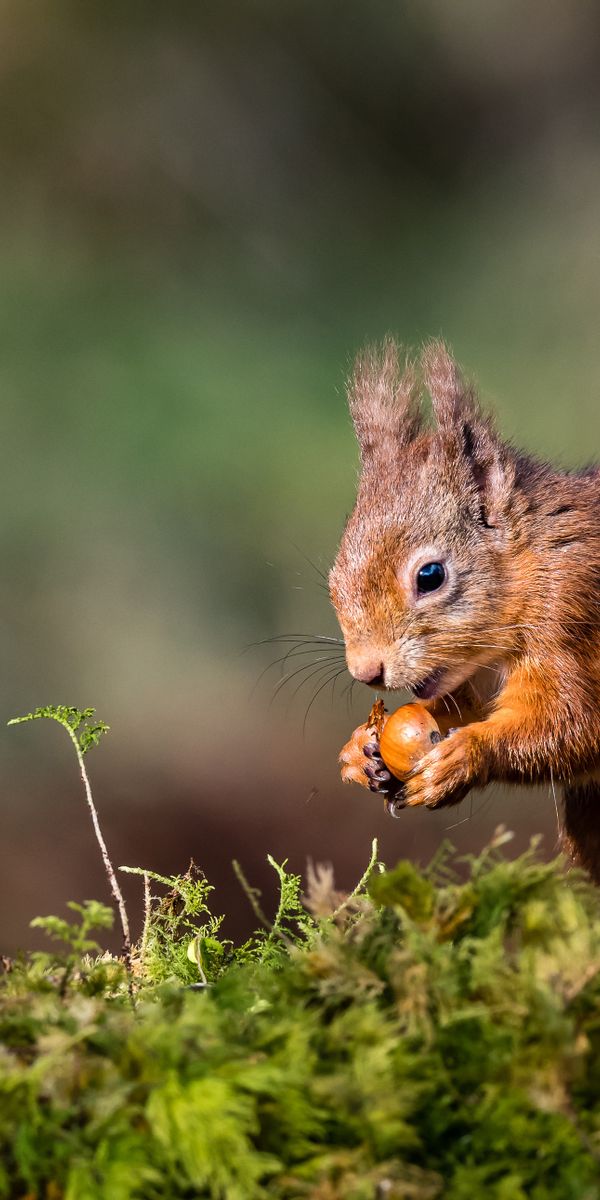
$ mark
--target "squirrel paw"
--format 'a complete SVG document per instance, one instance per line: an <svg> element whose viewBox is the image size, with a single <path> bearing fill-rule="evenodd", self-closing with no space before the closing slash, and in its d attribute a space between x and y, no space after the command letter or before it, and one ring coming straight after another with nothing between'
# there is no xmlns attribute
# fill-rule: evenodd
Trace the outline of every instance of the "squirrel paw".
<svg viewBox="0 0 600 1200"><path fill-rule="evenodd" d="M402 786L391 774L385 765L379 751L379 742L373 728L367 725L361 725L355 731L340 753L339 757L342 781L358 783L385 798L394 790Z"/></svg>
<svg viewBox="0 0 600 1200"><path fill-rule="evenodd" d="M476 782L474 767L474 739L466 726L453 731L418 762L404 784L402 798L403 806L424 806L431 809L455 804L461 801Z"/></svg>
<svg viewBox="0 0 600 1200"><path fill-rule="evenodd" d="M366 768L370 759L364 753L365 746L376 740L372 729L364 724L356 728L349 740L341 750L338 760L340 764L342 781L346 783L357 783L361 786L370 787L370 780L366 773Z"/></svg>

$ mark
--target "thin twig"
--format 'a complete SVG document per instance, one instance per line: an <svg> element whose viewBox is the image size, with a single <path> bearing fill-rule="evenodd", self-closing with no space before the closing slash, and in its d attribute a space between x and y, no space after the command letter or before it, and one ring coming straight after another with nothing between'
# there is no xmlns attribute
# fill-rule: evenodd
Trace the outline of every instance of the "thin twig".
<svg viewBox="0 0 600 1200"><path fill-rule="evenodd" d="M331 915L332 920L338 916L365 888L378 860L378 841L375 837L372 842L372 846L370 859L366 869L361 878L351 893L345 899L334 911Z"/></svg>
<svg viewBox="0 0 600 1200"><path fill-rule="evenodd" d="M260 892L249 883L239 862L235 858L232 862L233 869L240 884L249 901L255 915L259 921L269 932L269 941L273 938L278 938L285 944L288 949L293 948L294 943L277 924L281 917L282 903L282 897L281 892L277 914L274 922L270 921L266 916L258 900ZM267 856L268 860L272 862L271 856Z"/></svg>
<svg viewBox="0 0 600 1200"><path fill-rule="evenodd" d="M144 871L143 875L144 891L144 921L140 949L140 964L143 973L144 968L150 929L152 900L150 889L150 877L148 871Z"/></svg>
<svg viewBox="0 0 600 1200"><path fill-rule="evenodd" d="M100 826L97 811L93 799L90 782L85 766L83 754L75 733L67 724L62 724L68 734L75 749L86 796L86 800L89 808L96 837L99 846L112 893L118 908L123 938L122 953L127 971L131 973L131 941L129 924L124 899L118 883Z"/></svg>
<svg viewBox="0 0 600 1200"><path fill-rule="evenodd" d="M122 956L126 967L129 994L133 1003L133 997L130 929L124 899L118 883L101 829L84 761L85 750L98 742L100 735L109 729L102 721L94 725L88 725L86 721L95 714L93 709L79 710L65 706L46 706L26 715L10 719L7 725L16 725L43 718L52 719L64 728L72 743L77 759L96 838L100 849L110 888L118 910L123 938L122 947ZM83 729L79 740L76 733L83 723Z"/></svg>
<svg viewBox="0 0 600 1200"><path fill-rule="evenodd" d="M258 898L260 894L258 889L252 887L246 877L238 860L232 859L232 866L238 880L250 904L255 915L259 921L269 932L273 932L273 923L268 920L261 907Z"/></svg>

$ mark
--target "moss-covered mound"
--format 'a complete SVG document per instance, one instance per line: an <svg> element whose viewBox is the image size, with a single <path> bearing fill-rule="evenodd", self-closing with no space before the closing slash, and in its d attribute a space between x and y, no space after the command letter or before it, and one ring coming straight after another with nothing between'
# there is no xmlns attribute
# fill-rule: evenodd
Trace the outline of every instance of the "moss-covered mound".
<svg viewBox="0 0 600 1200"><path fill-rule="evenodd" d="M238 951L219 939L218 921L207 915L207 883L196 873L171 881L161 899L148 896L145 934L134 954L129 988L122 965L107 956L96 957L89 926L106 921L106 909L83 905L72 925L51 918L45 927L68 943L65 955L35 955L5 972L0 991L0 1195L10 1200L122 1200L197 1197L230 1200L309 1197L319 1200L524 1198L588 1200L600 1196L600 932L598 895L558 864L542 865L532 853L510 863L493 847L469 865L467 881L457 879L447 858L422 874L405 862L386 874L373 867L366 887L343 902L326 870L311 872L306 907L299 906L299 881L279 868L282 891L276 921Z"/></svg>

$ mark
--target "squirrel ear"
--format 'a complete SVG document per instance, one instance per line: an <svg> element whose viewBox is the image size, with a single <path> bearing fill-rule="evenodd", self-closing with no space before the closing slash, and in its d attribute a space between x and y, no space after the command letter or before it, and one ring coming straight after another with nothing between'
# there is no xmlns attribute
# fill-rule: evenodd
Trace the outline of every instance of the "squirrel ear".
<svg viewBox="0 0 600 1200"><path fill-rule="evenodd" d="M434 340L425 345L421 355L421 364L424 380L431 397L434 416L440 432L451 434L455 432L463 419L467 419L477 413L477 405L473 388L465 382L458 368L443 340Z"/></svg>
<svg viewBox="0 0 600 1200"><path fill-rule="evenodd" d="M354 373L348 387L349 406L360 448L363 466L373 458L393 456L397 449L411 442L423 427L419 402L417 373L414 364L407 359L401 365L397 344L389 337L381 346L368 348L356 360Z"/></svg>
<svg viewBox="0 0 600 1200"><path fill-rule="evenodd" d="M459 369L442 341L433 341L424 348L421 358L423 376L431 396L433 411L440 433L454 441L457 451L467 463L473 480L481 497L481 513L485 524L492 529L500 526L509 504L514 480L514 465L507 447L497 436L491 418L483 414L478 404L474 388L463 379Z"/></svg>
<svg viewBox="0 0 600 1200"><path fill-rule="evenodd" d="M515 465L507 447L497 436L488 419L474 414L473 417L464 419L461 426L462 451L469 465L472 477L478 490L481 502L480 514L483 522L488 528L500 529L507 517L514 489Z"/></svg>

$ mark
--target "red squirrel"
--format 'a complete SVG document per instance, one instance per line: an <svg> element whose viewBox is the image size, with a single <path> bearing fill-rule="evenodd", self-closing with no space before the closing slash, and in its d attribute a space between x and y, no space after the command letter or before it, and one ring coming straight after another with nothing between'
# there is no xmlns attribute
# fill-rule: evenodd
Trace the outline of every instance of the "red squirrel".
<svg viewBox="0 0 600 1200"><path fill-rule="evenodd" d="M501 438L442 342L428 344L417 363L401 362L397 346L389 339L379 351L368 351L359 358L349 389L350 408L360 449L361 472L355 509L349 517L329 580L331 598L344 636L349 673L379 691L407 688L432 712L445 735L417 764L403 784L386 771L373 732L361 725L341 754L342 775L384 794L395 808L418 805L434 808L456 803L472 789L493 782L563 785L562 847L600 883L600 469L563 471L518 450ZM427 423L422 395L424 385L430 396L434 423Z"/></svg>

